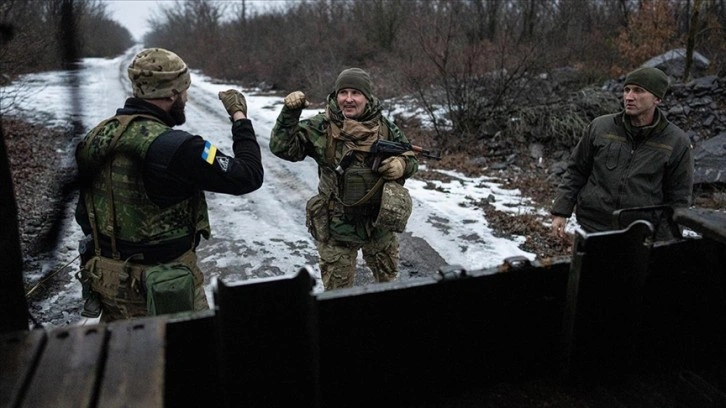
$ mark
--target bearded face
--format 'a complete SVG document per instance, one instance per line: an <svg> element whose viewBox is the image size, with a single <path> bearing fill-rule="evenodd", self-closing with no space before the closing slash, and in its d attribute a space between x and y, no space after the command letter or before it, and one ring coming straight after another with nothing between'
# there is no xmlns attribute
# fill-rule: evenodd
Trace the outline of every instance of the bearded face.
<svg viewBox="0 0 726 408"><path fill-rule="evenodd" d="M180 97L175 99L170 108L169 114L173 121L176 126L184 124L186 120L185 113L185 103L184 98Z"/></svg>

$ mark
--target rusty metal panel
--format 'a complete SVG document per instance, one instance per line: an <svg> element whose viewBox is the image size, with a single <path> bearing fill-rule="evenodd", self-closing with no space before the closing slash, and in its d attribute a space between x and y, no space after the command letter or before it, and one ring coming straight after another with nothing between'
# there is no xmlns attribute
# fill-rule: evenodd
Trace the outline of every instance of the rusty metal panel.
<svg viewBox="0 0 726 408"><path fill-rule="evenodd" d="M35 330L31 331L21 331L0 335L0 407L16 407L22 399L23 392L31 377L36 363L41 353L46 340L46 332L42 330Z"/></svg>
<svg viewBox="0 0 726 408"><path fill-rule="evenodd" d="M109 336L106 361L103 378L103 382L100 387L98 406L106 408L121 407L164 407L164 376L166 319L159 317L126 321L120 321L109 324L108 328Z"/></svg>
<svg viewBox="0 0 726 408"><path fill-rule="evenodd" d="M47 343L21 405L23 407L40 407L75 408L92 407L95 396L96 385L102 364L106 330L104 325L88 326L80 326L55 329L49 333Z"/></svg>

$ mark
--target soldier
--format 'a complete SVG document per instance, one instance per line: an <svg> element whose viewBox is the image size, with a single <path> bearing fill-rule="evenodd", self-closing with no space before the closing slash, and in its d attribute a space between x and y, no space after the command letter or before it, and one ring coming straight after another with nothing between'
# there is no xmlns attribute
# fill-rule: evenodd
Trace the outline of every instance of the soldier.
<svg viewBox="0 0 726 408"><path fill-rule="evenodd" d="M402 232L411 210L411 201L402 183L418 170L418 162L412 152L385 158L377 169L372 168L370 150L373 143L380 139L409 143L402 132L393 122L382 116L380 101L373 95L369 74L358 68L350 68L341 72L336 80L334 91L328 95L325 112L304 120L299 120L302 109L308 105L304 92L294 91L285 97L284 104L271 134L270 149L276 156L289 161L300 161L308 156L317 161L319 178L318 193L306 203L306 224L316 242L323 283L326 290L353 286L357 254L362 249L363 257L376 282L388 282L398 276L399 244L396 232Z"/></svg>
<svg viewBox="0 0 726 408"><path fill-rule="evenodd" d="M103 312L101 319L107 321L149 315L151 305L158 314L166 311L201 310L209 308L203 285L203 274L197 265L196 248L202 236L208 240L211 232L204 191L240 195L256 191L263 183L263 172L260 150L251 121L247 117L247 108L244 96L236 90L226 90L218 95L230 117L234 156L228 156L204 138L173 127L185 123L185 105L191 81L188 67L178 55L160 47L139 51L127 69L134 95L112 117L103 121L86 135L77 147L76 154L81 189L76 211L76 220L86 235L92 238L82 256L83 280L89 280L94 293L99 296ZM166 279L181 283L164 286Z"/></svg>
<svg viewBox="0 0 726 408"><path fill-rule="evenodd" d="M595 232L613 229L612 221L613 211L629 208L668 205L672 207L689 207L691 200L694 169L692 148L689 138L679 127L668 121L664 113L658 108L668 89L669 80L666 74L657 68L646 67L632 71L626 76L623 92L624 111L598 117L592 121L572 154L563 180L559 187L551 210L553 235L563 238L566 219L571 215L576 205L577 222L587 232ZM652 214L634 213L624 219L646 219L652 222L656 230L656 239L669 239L673 237L666 223L661 222Z"/></svg>

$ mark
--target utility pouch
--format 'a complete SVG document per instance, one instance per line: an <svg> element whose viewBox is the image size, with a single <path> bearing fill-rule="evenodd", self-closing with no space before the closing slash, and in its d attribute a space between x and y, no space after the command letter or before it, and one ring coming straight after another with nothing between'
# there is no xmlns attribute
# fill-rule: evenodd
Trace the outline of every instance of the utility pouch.
<svg viewBox="0 0 726 408"><path fill-rule="evenodd" d="M328 241L330 236L329 227L328 201L324 195L318 194L308 200L306 206L306 227L316 241L324 242Z"/></svg>
<svg viewBox="0 0 726 408"><path fill-rule="evenodd" d="M412 200L408 190L402 185L394 181L389 181L384 184L382 189L380 210L376 219L373 223L373 227L380 227L388 229L395 232L403 232L405 228L412 211Z"/></svg>
<svg viewBox="0 0 726 408"><path fill-rule="evenodd" d="M145 269L143 276L143 283L146 290L146 297L148 313L150 316L188 311L194 311L194 292L195 288L192 270L187 266L179 262L174 262L158 265L150 266Z"/></svg>
<svg viewBox="0 0 726 408"><path fill-rule="evenodd" d="M341 200L345 208L345 212L348 214L364 215L373 213L377 208L381 201L381 178L380 174L367 167L362 167L352 166L345 170L343 177Z"/></svg>

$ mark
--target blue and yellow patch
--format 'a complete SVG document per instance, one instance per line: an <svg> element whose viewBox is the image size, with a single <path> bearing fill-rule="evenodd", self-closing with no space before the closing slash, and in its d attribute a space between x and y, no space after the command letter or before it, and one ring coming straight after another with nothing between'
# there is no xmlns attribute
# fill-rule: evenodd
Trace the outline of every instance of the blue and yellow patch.
<svg viewBox="0 0 726 408"><path fill-rule="evenodd" d="M204 160L210 164L214 164L213 163L216 156L217 148L208 141L206 141L204 149L201 156L203 160Z"/></svg>

